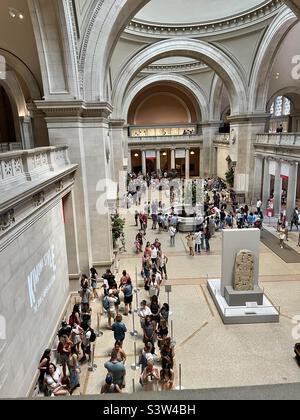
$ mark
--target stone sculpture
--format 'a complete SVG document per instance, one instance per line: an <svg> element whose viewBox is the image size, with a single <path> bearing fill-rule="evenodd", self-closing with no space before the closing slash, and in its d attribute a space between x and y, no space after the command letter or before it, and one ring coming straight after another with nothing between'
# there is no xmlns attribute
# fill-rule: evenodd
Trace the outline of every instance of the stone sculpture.
<svg viewBox="0 0 300 420"><path fill-rule="evenodd" d="M234 287L234 291L249 291L254 290L254 255L252 251L246 250L242 250L237 253L235 263Z"/></svg>

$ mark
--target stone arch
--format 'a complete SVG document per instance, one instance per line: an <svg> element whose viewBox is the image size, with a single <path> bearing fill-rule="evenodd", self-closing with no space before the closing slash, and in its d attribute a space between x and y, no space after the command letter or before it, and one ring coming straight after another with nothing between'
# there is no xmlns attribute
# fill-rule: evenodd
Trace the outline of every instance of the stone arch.
<svg viewBox="0 0 300 420"><path fill-rule="evenodd" d="M265 112L268 99L268 93L270 78L270 71L276 55L280 46L286 35L291 28L297 21L297 19L292 11L287 8L284 8L281 13L278 14L268 29L263 38L259 49L257 53L251 76L249 92L249 112Z"/></svg>
<svg viewBox="0 0 300 420"><path fill-rule="evenodd" d="M98 0L95 4L90 16L89 24L87 25L81 49L81 70L83 71L84 99L87 101L108 101L108 96L106 86L107 77L109 70L110 60L114 49L123 31L130 20L141 8L147 4L150 0L109 0L111 1Z"/></svg>
<svg viewBox="0 0 300 420"><path fill-rule="evenodd" d="M173 83L178 86L183 88L188 91L193 99L196 106L197 116L200 121L201 116L203 121L207 121L209 117L208 108L209 108L208 101L206 95L199 85L192 80L185 76L173 74L160 74L158 75L152 75L145 78L135 84L130 90L126 92L125 97L120 104L116 104L116 109L120 109L121 113L118 118L126 120L130 106L135 97L145 88L151 85L159 83Z"/></svg>
<svg viewBox="0 0 300 420"><path fill-rule="evenodd" d="M25 63L16 56L10 52L4 49L0 49L0 53L5 59L7 69L15 73L18 79L22 79L22 89L26 101L40 99L42 95L40 90L39 85L35 77ZM18 80L19 86L21 86L20 80ZM25 87L25 92L23 91Z"/></svg>
<svg viewBox="0 0 300 420"><path fill-rule="evenodd" d="M224 90L224 85L222 79L216 74L215 73L211 87L209 105L209 110L210 120L213 121L220 121L221 111L222 113L221 107L222 97Z"/></svg>
<svg viewBox="0 0 300 420"><path fill-rule="evenodd" d="M179 56L185 56L205 62L209 66L220 76L228 90L231 104L232 114L239 114L246 111L247 103L247 92L244 73L228 56L216 47L205 42L191 39L176 38L174 39L161 41L146 48L137 54L124 66L117 79L113 91L113 102L117 104L121 103L129 84L140 71L149 64L162 58L176 55Z"/></svg>
<svg viewBox="0 0 300 420"><path fill-rule="evenodd" d="M84 99L88 101L108 101L108 96L106 86L107 76L109 69L110 60L115 46L124 29L132 17L151 0L113 0L109 1L101 0L95 0L90 15L89 24L87 24L81 47L81 69L84 73L83 77L84 95ZM294 16L290 9L285 8L286 12ZM285 4L289 5L290 0L285 0ZM102 46L105 45L105 50Z"/></svg>
<svg viewBox="0 0 300 420"><path fill-rule="evenodd" d="M300 101L298 107L295 106L295 104L294 100L296 96L300 98L300 87L298 88L294 86L290 86L292 87L286 87L279 90L274 93L269 99L267 103L266 110L269 111L274 100L279 96L284 96L290 99L292 103L293 107L295 107L294 111L299 109L300 107Z"/></svg>

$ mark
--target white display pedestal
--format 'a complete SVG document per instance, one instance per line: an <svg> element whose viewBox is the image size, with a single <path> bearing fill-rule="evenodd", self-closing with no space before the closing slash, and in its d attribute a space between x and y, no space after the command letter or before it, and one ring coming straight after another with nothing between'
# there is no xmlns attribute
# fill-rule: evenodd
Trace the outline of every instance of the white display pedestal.
<svg viewBox="0 0 300 420"><path fill-rule="evenodd" d="M279 323L280 312L279 308L275 308L269 300L264 295L263 305L237 306L229 306L221 293L221 279L215 279L211 280L208 280L208 289L212 297L224 324L243 324L266 323Z"/></svg>

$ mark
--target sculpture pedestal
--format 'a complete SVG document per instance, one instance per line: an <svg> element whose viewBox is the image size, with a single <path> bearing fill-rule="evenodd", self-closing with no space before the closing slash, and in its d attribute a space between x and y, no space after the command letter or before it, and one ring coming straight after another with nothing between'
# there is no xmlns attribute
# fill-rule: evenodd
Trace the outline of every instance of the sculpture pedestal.
<svg viewBox="0 0 300 420"><path fill-rule="evenodd" d="M235 291L232 286L226 286L225 289L225 299L228 305L231 306L246 306L247 302L256 302L258 306L259 305L263 305L263 293L262 289L258 286L254 286L254 290L252 291Z"/></svg>
<svg viewBox="0 0 300 420"><path fill-rule="evenodd" d="M278 323L280 316L280 309L273 306L272 304L264 294L263 297L263 304L256 307L251 308L247 306L229 306L225 299L221 293L221 279L208 280L208 289L212 297L224 324L244 324L267 323Z"/></svg>

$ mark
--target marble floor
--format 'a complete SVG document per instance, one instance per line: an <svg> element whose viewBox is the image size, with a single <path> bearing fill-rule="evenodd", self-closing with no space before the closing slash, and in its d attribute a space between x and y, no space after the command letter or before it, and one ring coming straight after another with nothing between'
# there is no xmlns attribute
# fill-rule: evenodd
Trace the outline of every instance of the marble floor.
<svg viewBox="0 0 300 420"><path fill-rule="evenodd" d="M182 379L181 386L186 389L194 389L294 383L300 381L300 368L294 358L293 347L296 341L300 341L300 325L292 319L298 315L300 320L300 264L287 264L265 246L261 244L260 273L260 284L273 304L280 307L281 315L279 324L240 325L224 326L206 287L207 278L219 278L221 271L221 233L217 233L211 240L211 253L204 252L201 256L189 257L184 234L178 234L175 247L170 247L168 233L159 233L151 230L151 224L147 234L147 240L152 241L158 237L169 260L168 267L169 281L165 284L173 286L169 298L173 314L171 318L174 338L176 342L176 386L179 386L179 366L181 365ZM113 333L107 329L107 318L103 315L99 321L103 336L97 339L95 350L95 363L97 367L94 371L84 374L81 388L78 392L84 395L99 394L106 372L104 365L114 344ZM141 255L136 255L133 245L138 229L135 225L133 215L129 214L126 219L126 236L127 252L120 255L116 269L118 281L123 268L127 270L135 281L135 273L141 271ZM140 328L137 315L135 319L139 335L135 340L128 332L124 347L128 357L126 365L127 371L125 392L129 393L142 391L139 381L140 372L131 368L134 363L134 343L139 353L143 346ZM101 303L97 301L93 306L93 324L97 328L97 314L102 312ZM297 250L298 233L291 233L289 244ZM147 292L141 287L137 297L139 301L147 297ZM132 317L123 317L129 331L132 331ZM163 286L160 299L163 304L168 298ZM271 223L267 228L275 234L275 229ZM137 281L142 287L142 279L138 273ZM154 390L159 389L154 384Z"/></svg>

